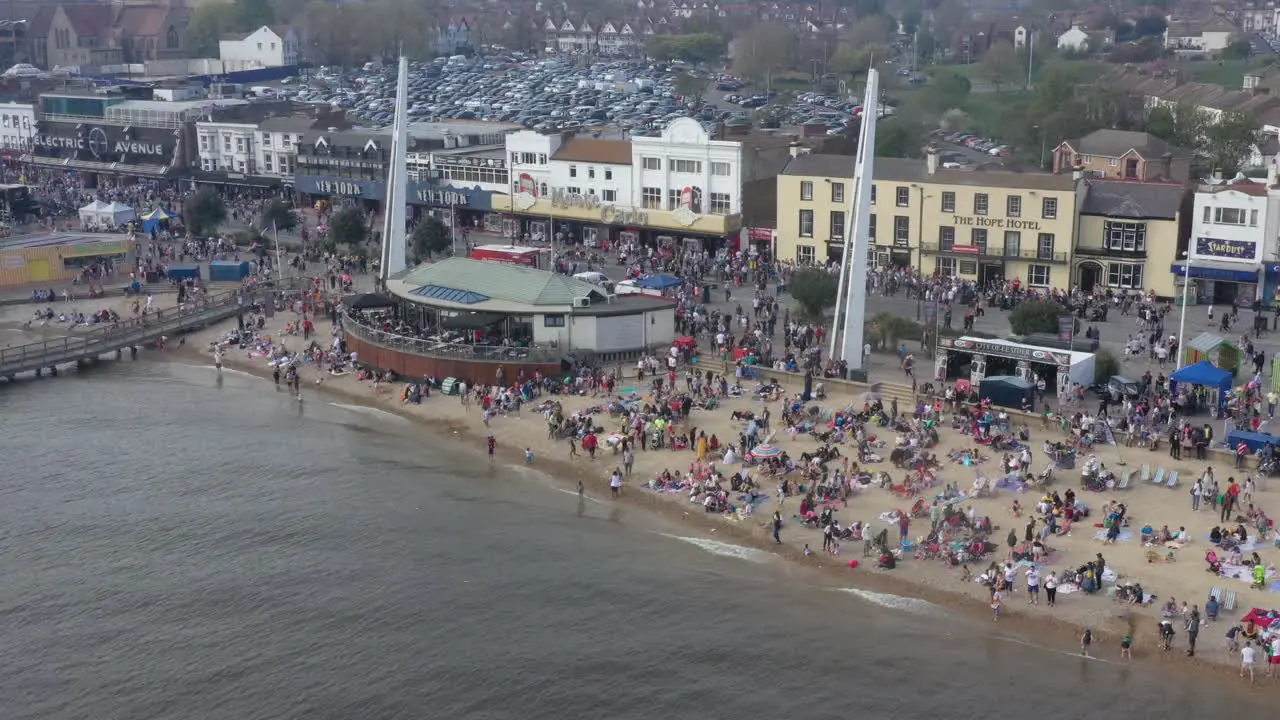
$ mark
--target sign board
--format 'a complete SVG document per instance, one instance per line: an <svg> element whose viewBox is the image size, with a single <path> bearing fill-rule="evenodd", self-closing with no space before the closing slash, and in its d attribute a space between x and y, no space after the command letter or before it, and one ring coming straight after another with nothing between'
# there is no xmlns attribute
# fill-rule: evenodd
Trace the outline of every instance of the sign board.
<svg viewBox="0 0 1280 720"><path fill-rule="evenodd" d="M1010 230L1022 230L1037 231L1041 230L1039 221L1026 220L1011 218L996 218L984 216L954 216L953 221L955 226L966 226L984 228L990 228Z"/></svg>
<svg viewBox="0 0 1280 720"><path fill-rule="evenodd" d="M1199 236L1196 240L1195 256L1253 261L1255 259L1258 245L1256 241L1218 239Z"/></svg>
<svg viewBox="0 0 1280 720"><path fill-rule="evenodd" d="M1058 323L1058 339L1063 342L1071 342L1074 334L1074 318L1069 315L1059 316Z"/></svg>
<svg viewBox="0 0 1280 720"><path fill-rule="evenodd" d="M294 186L297 191L309 194L358 198L383 203L386 199L386 183L382 181L304 174L294 175ZM411 182L406 185L406 201L411 204L444 207L457 207L486 211L492 208L491 191Z"/></svg>
<svg viewBox="0 0 1280 720"><path fill-rule="evenodd" d="M1049 364L1066 367L1070 365L1071 353L1064 351L1056 351L1024 345L1007 345L990 343L978 340L972 340L961 338L943 338L940 342L941 347L972 353L997 356L1020 360Z"/></svg>
<svg viewBox="0 0 1280 720"><path fill-rule="evenodd" d="M47 155L63 156L70 151L77 159L104 162L121 162L127 159L142 160L153 163L172 156L176 143L173 131L150 128L134 127L123 128L107 126L73 125L62 123L45 123L53 129L62 131L36 134L31 139L32 148Z"/></svg>

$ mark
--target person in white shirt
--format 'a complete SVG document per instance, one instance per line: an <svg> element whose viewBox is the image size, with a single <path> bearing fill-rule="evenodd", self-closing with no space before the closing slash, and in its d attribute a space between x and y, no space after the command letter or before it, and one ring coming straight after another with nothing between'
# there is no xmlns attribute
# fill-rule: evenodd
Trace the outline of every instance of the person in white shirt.
<svg viewBox="0 0 1280 720"><path fill-rule="evenodd" d="M1030 605L1038 605L1039 592L1041 577L1039 570L1033 564L1026 572L1027 592Z"/></svg>
<svg viewBox="0 0 1280 720"><path fill-rule="evenodd" d="M1252 685L1255 679L1254 666L1256 661L1257 651L1251 640L1245 644L1241 649L1241 669L1240 674L1242 678L1247 674Z"/></svg>

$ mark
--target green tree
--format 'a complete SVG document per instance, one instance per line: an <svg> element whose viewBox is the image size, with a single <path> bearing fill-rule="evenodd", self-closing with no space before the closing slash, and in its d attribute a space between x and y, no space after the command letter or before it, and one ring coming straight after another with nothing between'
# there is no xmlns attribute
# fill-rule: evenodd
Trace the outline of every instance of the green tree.
<svg viewBox="0 0 1280 720"><path fill-rule="evenodd" d="M1010 42L1001 40L993 44L981 58L980 65L982 76L995 87L997 93L1001 91L1001 87L1015 83L1022 77L1022 69L1016 52Z"/></svg>
<svg viewBox="0 0 1280 720"><path fill-rule="evenodd" d="M428 216L415 228L411 237L411 245L415 262L421 262L443 252L451 247L452 241L449 230L443 222L434 216Z"/></svg>
<svg viewBox="0 0 1280 720"><path fill-rule="evenodd" d="M902 12L900 20L903 32L908 35L912 35L920 28L923 18L921 9L912 7L907 9Z"/></svg>
<svg viewBox="0 0 1280 720"><path fill-rule="evenodd" d="M881 312L872 317L868 326L868 339L875 350L890 352L896 349L900 340L910 338L921 338L921 326L915 321L885 312Z"/></svg>
<svg viewBox="0 0 1280 720"><path fill-rule="evenodd" d="M821 268L803 268L793 273L790 285L791 295L799 306L800 314L807 319L819 320L824 317L826 309L834 305L837 298L838 278Z"/></svg>
<svg viewBox="0 0 1280 720"><path fill-rule="evenodd" d="M368 231L365 214L360 208L351 207L339 211L332 215L329 221L327 240L334 246L345 246L352 249L364 242L368 236Z"/></svg>
<svg viewBox="0 0 1280 720"><path fill-rule="evenodd" d="M273 227L278 231L287 232L296 228L299 224L299 220L295 211L283 202L277 200L272 202L262 211L259 222L260 228L264 231Z"/></svg>
<svg viewBox="0 0 1280 720"><path fill-rule="evenodd" d="M227 209L221 197L214 189L206 187L199 190L185 200L183 208L183 221L191 234L200 237L211 235L227 217Z"/></svg>
<svg viewBox="0 0 1280 720"><path fill-rule="evenodd" d="M1160 139L1172 142L1176 132L1175 120L1173 114L1168 107L1162 105L1154 108L1147 114L1145 125L1146 132Z"/></svg>
<svg viewBox="0 0 1280 720"><path fill-rule="evenodd" d="M780 23L765 22L757 25L743 36L734 41L733 67L736 74L759 82L766 81L773 72L795 67L798 38L794 32Z"/></svg>
<svg viewBox="0 0 1280 720"><path fill-rule="evenodd" d="M924 95L929 108L939 113L954 108L961 107L971 92L971 81L963 75L949 70L943 70L934 74L930 87Z"/></svg>
<svg viewBox="0 0 1280 720"><path fill-rule="evenodd" d="M1233 111L1229 111L1221 114L1217 121L1207 126L1205 134L1204 150L1214 168L1226 174L1235 174L1259 141L1260 137L1259 124L1249 114Z"/></svg>
<svg viewBox="0 0 1280 720"><path fill-rule="evenodd" d="M666 36L655 36L647 42L646 51L650 58L662 62L677 60L693 63L713 62L723 57L726 51L726 43L719 34L705 32Z"/></svg>
<svg viewBox="0 0 1280 720"><path fill-rule="evenodd" d="M1119 359L1109 350L1100 348L1095 353L1095 374L1094 383L1101 383L1106 382L1110 377L1120 374L1121 370L1121 365Z"/></svg>
<svg viewBox="0 0 1280 720"><path fill-rule="evenodd" d="M881 124L877 126L876 132L875 153L877 157L909 158L919 156L919 136L912 133L907 124L894 121Z"/></svg>
<svg viewBox="0 0 1280 720"><path fill-rule="evenodd" d="M701 98L706 86L706 81L688 73L684 72L677 75L674 84L677 93L687 98Z"/></svg>
<svg viewBox="0 0 1280 720"><path fill-rule="evenodd" d="M275 12L268 0L234 0L237 29L247 32L255 30L265 25L270 25L275 22Z"/></svg>
<svg viewBox="0 0 1280 720"><path fill-rule="evenodd" d="M1172 113L1173 117L1174 131L1173 138L1165 138L1176 146L1194 152L1198 152L1203 148L1209 119L1199 107L1191 103L1181 103L1175 106Z"/></svg>
<svg viewBox="0 0 1280 720"><path fill-rule="evenodd" d="M197 5L191 12L187 30L188 42L194 57L219 57L219 41L223 36L239 29L237 8L233 3L214 0Z"/></svg>
<svg viewBox="0 0 1280 720"><path fill-rule="evenodd" d="M1221 58L1224 60L1240 60L1249 59L1251 52L1251 47L1248 41L1237 39L1227 45L1221 52Z"/></svg>
<svg viewBox="0 0 1280 720"><path fill-rule="evenodd" d="M1057 333L1059 318L1067 313L1066 309L1057 302L1050 300L1036 300L1019 303L1009 315L1010 326L1016 335L1026 335L1034 333Z"/></svg>
<svg viewBox="0 0 1280 720"><path fill-rule="evenodd" d="M847 42L857 48L869 45L887 45L895 29L892 19L882 14L876 14L865 18L857 22L851 29L846 38Z"/></svg>
<svg viewBox="0 0 1280 720"><path fill-rule="evenodd" d="M967 113L957 108L953 108L945 112L941 117L939 121L939 128L944 131L949 133L958 132L963 132L968 129L970 119Z"/></svg>

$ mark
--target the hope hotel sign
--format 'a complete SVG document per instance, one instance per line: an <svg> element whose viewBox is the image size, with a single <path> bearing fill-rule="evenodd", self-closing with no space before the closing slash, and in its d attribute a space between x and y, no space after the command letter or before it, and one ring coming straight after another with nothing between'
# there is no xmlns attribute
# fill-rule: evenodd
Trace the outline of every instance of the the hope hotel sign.
<svg viewBox="0 0 1280 720"><path fill-rule="evenodd" d="M34 136L32 143L34 147L61 150L68 149L86 153L96 158L125 155L160 156L167 154L168 150L162 143L147 142L126 138L110 139L103 128L95 127L84 133L80 133L73 137L43 134Z"/></svg>
<svg viewBox="0 0 1280 720"><path fill-rule="evenodd" d="M1199 237L1196 241L1196 249L1195 254L1199 256L1238 259L1253 261L1257 250L1257 243L1253 241L1214 239L1216 238Z"/></svg>
<svg viewBox="0 0 1280 720"><path fill-rule="evenodd" d="M986 227L1011 230L1021 230L1040 231L1040 222L1013 218L996 218L984 216L954 216L954 225L961 226Z"/></svg>

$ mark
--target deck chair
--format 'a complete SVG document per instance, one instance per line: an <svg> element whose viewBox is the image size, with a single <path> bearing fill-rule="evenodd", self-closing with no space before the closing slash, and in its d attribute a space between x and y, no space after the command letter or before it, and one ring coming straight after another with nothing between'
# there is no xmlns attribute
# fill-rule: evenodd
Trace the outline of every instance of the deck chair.
<svg viewBox="0 0 1280 720"><path fill-rule="evenodd" d="M1223 598L1221 601L1221 611L1231 611L1235 610L1237 601L1236 592L1232 591L1226 591Z"/></svg>
<svg viewBox="0 0 1280 720"><path fill-rule="evenodd" d="M1169 470L1168 477L1166 484L1167 488L1174 489L1178 488L1179 475L1178 470Z"/></svg>
<svg viewBox="0 0 1280 720"><path fill-rule="evenodd" d="M1139 482L1143 484L1150 482L1152 474L1151 467L1147 464L1142 464L1139 476Z"/></svg>
<svg viewBox="0 0 1280 720"><path fill-rule="evenodd" d="M1139 471L1135 470L1123 474L1116 486L1116 490L1128 490L1133 480L1137 475Z"/></svg>
<svg viewBox="0 0 1280 720"><path fill-rule="evenodd" d="M1215 599L1221 604L1223 599L1223 592L1221 588L1216 586L1211 588L1209 592L1209 596Z"/></svg>
<svg viewBox="0 0 1280 720"><path fill-rule="evenodd" d="M1151 480L1152 483L1158 485L1163 485L1165 478L1165 471L1162 467L1158 467L1154 473Z"/></svg>

